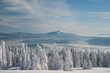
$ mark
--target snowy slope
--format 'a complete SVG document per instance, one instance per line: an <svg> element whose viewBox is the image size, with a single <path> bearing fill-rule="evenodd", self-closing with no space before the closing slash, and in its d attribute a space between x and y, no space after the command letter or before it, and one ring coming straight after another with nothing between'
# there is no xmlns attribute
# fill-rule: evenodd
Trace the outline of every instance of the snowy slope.
<svg viewBox="0 0 110 73"><path fill-rule="evenodd" d="M110 73L110 68L95 68L88 70L84 70L80 68L74 68L74 70L72 71L66 71L58 70L60 71L55 70L57 71L53 70L1 70L0 73Z"/></svg>

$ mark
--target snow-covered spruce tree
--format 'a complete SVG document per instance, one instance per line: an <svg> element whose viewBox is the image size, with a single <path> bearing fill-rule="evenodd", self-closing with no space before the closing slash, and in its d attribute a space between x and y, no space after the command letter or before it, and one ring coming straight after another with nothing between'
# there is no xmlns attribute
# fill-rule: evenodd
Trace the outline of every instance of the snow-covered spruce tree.
<svg viewBox="0 0 110 73"><path fill-rule="evenodd" d="M1 49L2 53L2 60L1 65L1 69L8 69L7 63L7 59L6 50L5 42L3 41L2 41L1 45L2 51Z"/></svg>
<svg viewBox="0 0 110 73"><path fill-rule="evenodd" d="M12 48L10 47L7 51L7 57L8 67L12 67L13 66L12 63L12 59L13 55L12 57L12 51L10 49Z"/></svg>
<svg viewBox="0 0 110 73"><path fill-rule="evenodd" d="M42 69L44 67L41 68L41 61L43 60L42 57L43 59L42 55L42 51L41 46L37 44L36 51L36 55L37 53L36 58L37 60L38 58L37 64L38 62L37 67L38 67L37 70L40 69L38 70Z"/></svg>
<svg viewBox="0 0 110 73"><path fill-rule="evenodd" d="M66 55L66 48L63 48L60 53L61 53L63 61L63 63L64 63Z"/></svg>
<svg viewBox="0 0 110 73"><path fill-rule="evenodd" d="M31 69L31 64L30 53L31 53L30 48L26 46L26 52L25 50L26 58L26 69L29 70Z"/></svg>
<svg viewBox="0 0 110 73"><path fill-rule="evenodd" d="M105 67L109 67L110 63L110 53L108 52L106 53L104 53L104 59L103 57L104 61L102 62L104 62L103 65Z"/></svg>
<svg viewBox="0 0 110 73"><path fill-rule="evenodd" d="M86 49L84 52L84 60L83 69L91 69L92 68L92 64L90 58L89 53Z"/></svg>
<svg viewBox="0 0 110 73"><path fill-rule="evenodd" d="M60 65L60 69L63 69L63 65L64 61L62 51L61 49L59 52L59 59Z"/></svg>
<svg viewBox="0 0 110 73"><path fill-rule="evenodd" d="M109 50L106 54L107 58L107 67L110 67L110 54Z"/></svg>
<svg viewBox="0 0 110 73"><path fill-rule="evenodd" d="M97 67L97 56L95 52L90 52L90 57L93 67Z"/></svg>
<svg viewBox="0 0 110 73"><path fill-rule="evenodd" d="M86 49L83 53L83 59L86 59L88 65L90 58L88 49L87 51Z"/></svg>
<svg viewBox="0 0 110 73"><path fill-rule="evenodd" d="M63 64L64 60L63 62L63 56L61 54L59 57L60 66L60 70L63 69Z"/></svg>
<svg viewBox="0 0 110 73"><path fill-rule="evenodd" d="M76 57L76 60L75 67L80 67L80 59L78 51L76 54L77 59Z"/></svg>
<svg viewBox="0 0 110 73"><path fill-rule="evenodd" d="M85 59L84 58L83 69L87 69L87 60Z"/></svg>
<svg viewBox="0 0 110 73"><path fill-rule="evenodd" d="M16 49L16 53L17 55L16 56L17 60L16 58L17 63L17 67L20 67L20 62L21 64L20 59L20 53L21 49L17 47Z"/></svg>
<svg viewBox="0 0 110 73"><path fill-rule="evenodd" d="M42 51L40 63L41 63L41 69L44 70L48 70L48 61L46 53L44 49Z"/></svg>
<svg viewBox="0 0 110 73"><path fill-rule="evenodd" d="M99 67L103 67L104 66L104 62L102 61L104 61L103 57L104 59L104 52L102 52L99 50L98 49L97 61L97 63Z"/></svg>
<svg viewBox="0 0 110 73"><path fill-rule="evenodd" d="M60 64L59 57L58 50L56 46L56 44L54 44L53 51L53 69L55 70L59 70L60 68Z"/></svg>
<svg viewBox="0 0 110 73"><path fill-rule="evenodd" d="M53 66L52 61L53 63L52 57L53 59L53 52L50 48L48 51L47 58L48 56L48 69L50 70L54 69L51 67Z"/></svg>
<svg viewBox="0 0 110 73"><path fill-rule="evenodd" d="M89 60L88 67L88 69L92 69L92 65L91 60Z"/></svg>
<svg viewBox="0 0 110 73"><path fill-rule="evenodd" d="M15 48L10 49L12 50L12 66L15 67L19 67L20 66L19 63L20 63L19 58L19 48L17 47Z"/></svg>
<svg viewBox="0 0 110 73"><path fill-rule="evenodd" d="M75 67L76 59L73 57L75 57L74 53L75 55L75 49L71 49L72 59L73 63L73 67ZM65 50L65 49L64 48L64 50ZM65 55L66 57L66 54Z"/></svg>
<svg viewBox="0 0 110 73"><path fill-rule="evenodd" d="M72 57L70 49L65 49L65 53L66 55L65 56L63 68L64 71L69 71L73 70L72 67L73 69L73 64Z"/></svg>
<svg viewBox="0 0 110 73"><path fill-rule="evenodd" d="M72 49L72 55L73 59L74 67L80 67L80 60L79 51L75 49L76 50Z"/></svg>
<svg viewBox="0 0 110 73"><path fill-rule="evenodd" d="M0 45L0 70L2 70L2 61L3 63L2 58L2 49Z"/></svg>
<svg viewBox="0 0 110 73"><path fill-rule="evenodd" d="M58 49L56 48L56 44L54 44L53 49L48 52L50 52L49 55L49 69L53 70L57 70L61 69L61 67L59 57Z"/></svg>
<svg viewBox="0 0 110 73"><path fill-rule="evenodd" d="M40 57L39 58L41 57L41 53L42 51L41 46L37 44L36 50L36 54Z"/></svg>
<svg viewBox="0 0 110 73"><path fill-rule="evenodd" d="M27 69L26 65L27 67L26 60L26 45L24 44L23 43L21 49L20 47L21 51L20 56L20 60L21 64L20 62L20 67L22 70L26 70Z"/></svg>
<svg viewBox="0 0 110 73"><path fill-rule="evenodd" d="M83 53L84 52L80 51L80 66L83 67Z"/></svg>
<svg viewBox="0 0 110 73"><path fill-rule="evenodd" d="M34 54L32 57L32 68L30 69L35 70L41 70L40 59L37 55L38 54Z"/></svg>
<svg viewBox="0 0 110 73"><path fill-rule="evenodd" d="M84 59L84 60L83 69L92 69L92 64L90 60L89 60L88 64L86 59Z"/></svg>
<svg viewBox="0 0 110 73"><path fill-rule="evenodd" d="M41 70L48 70L48 60L47 60L47 56L45 50L41 48L42 47L37 44L37 46L35 50L34 54L32 59L32 69L40 70L41 69ZM35 57L34 55L36 55ZM35 65L37 65L35 66ZM35 64L34 64L35 63ZM35 67L35 68L34 68Z"/></svg>

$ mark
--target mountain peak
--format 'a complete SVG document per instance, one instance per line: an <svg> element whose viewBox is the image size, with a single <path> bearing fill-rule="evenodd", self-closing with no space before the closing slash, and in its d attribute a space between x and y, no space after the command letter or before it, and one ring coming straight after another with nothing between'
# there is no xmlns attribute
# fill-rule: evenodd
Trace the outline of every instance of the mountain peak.
<svg viewBox="0 0 110 73"><path fill-rule="evenodd" d="M53 32L49 32L45 34L64 34L64 32L60 31L55 31Z"/></svg>

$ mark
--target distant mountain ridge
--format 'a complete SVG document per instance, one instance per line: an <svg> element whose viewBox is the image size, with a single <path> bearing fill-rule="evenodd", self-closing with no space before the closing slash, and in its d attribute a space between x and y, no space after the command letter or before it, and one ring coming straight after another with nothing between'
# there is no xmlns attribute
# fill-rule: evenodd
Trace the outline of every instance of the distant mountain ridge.
<svg viewBox="0 0 110 73"><path fill-rule="evenodd" d="M74 34L66 33L59 31L55 31L53 32L43 33L39 34L29 33L20 32L12 33L0 33L0 36L3 36L1 37L0 38L5 38L16 39L20 39L21 37L24 38L29 38L27 39L32 38L49 38L47 37L52 38L67 38L65 37L69 38L67 37L71 38L74 37L78 37L78 36Z"/></svg>
<svg viewBox="0 0 110 73"><path fill-rule="evenodd" d="M74 43L78 43L82 41L84 41L89 44L92 45L106 46L110 46L110 37L90 37L86 36L88 37L84 36L80 36L75 34L62 32L63 31L53 31L55 32L42 33L38 34L30 33L21 32L11 33L0 33L0 40L9 41L15 41L22 40L18 42L22 43L20 42L31 44L35 43L33 44L40 43L56 43L63 44Z"/></svg>

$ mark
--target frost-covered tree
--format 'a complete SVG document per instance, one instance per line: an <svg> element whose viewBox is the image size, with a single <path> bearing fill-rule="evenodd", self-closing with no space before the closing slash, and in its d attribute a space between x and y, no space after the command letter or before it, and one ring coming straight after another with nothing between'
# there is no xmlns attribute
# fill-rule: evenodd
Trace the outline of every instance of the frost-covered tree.
<svg viewBox="0 0 110 73"><path fill-rule="evenodd" d="M30 55L31 51L30 53L30 48L26 46L26 48L25 52L26 56L25 55L26 59L26 69L29 70L31 69L31 62Z"/></svg>
<svg viewBox="0 0 110 73"><path fill-rule="evenodd" d="M47 56L45 50L41 48L42 47L37 44L36 52L39 58L42 71L43 70L47 70L48 68L48 63Z"/></svg>
<svg viewBox="0 0 110 73"><path fill-rule="evenodd" d="M50 58L49 63L52 63L48 65L51 67L49 68L53 70L57 70L61 69L60 61L58 51L57 47L56 49L56 44L54 44L53 49L52 48L51 54L49 58L49 60Z"/></svg>
<svg viewBox="0 0 110 73"><path fill-rule="evenodd" d="M83 53L84 52L80 51L80 66L83 67Z"/></svg>
<svg viewBox="0 0 110 73"><path fill-rule="evenodd" d="M53 51L53 67L55 70L59 70L60 68L60 63L59 58L58 49L56 48L56 44L54 44Z"/></svg>
<svg viewBox="0 0 110 73"><path fill-rule="evenodd" d="M27 67L26 60L26 48L25 44L22 44L20 56L21 63L20 64L20 68L26 70L26 65Z"/></svg>
<svg viewBox="0 0 110 73"><path fill-rule="evenodd" d="M51 70L53 69L53 62L52 64L53 60L53 51L51 50L49 50L47 57L48 55L48 69Z"/></svg>
<svg viewBox="0 0 110 73"><path fill-rule="evenodd" d="M0 45L0 71L2 68L2 61L3 63L2 58L2 49Z"/></svg>
<svg viewBox="0 0 110 73"><path fill-rule="evenodd" d="M92 69L92 64L90 60L89 60L88 64L86 59L84 59L84 60L83 69Z"/></svg>
<svg viewBox="0 0 110 73"><path fill-rule="evenodd" d="M92 68L92 64L90 58L90 56L88 50L85 50L83 54L84 60L83 69L91 69Z"/></svg>
<svg viewBox="0 0 110 73"><path fill-rule="evenodd" d="M90 58L93 65L93 67L97 67L97 56L95 52L91 52L90 54Z"/></svg>
<svg viewBox="0 0 110 73"><path fill-rule="evenodd" d="M6 42L2 41L1 45L2 51L1 49L2 53L2 58L1 69L7 69L8 68L7 64L7 60L6 49L5 43Z"/></svg>
<svg viewBox="0 0 110 73"><path fill-rule="evenodd" d="M19 58L20 58L19 54L19 50L21 50L17 47L15 48L11 48L12 52L11 50L12 54L12 66L17 67L19 67L20 66L20 62ZM11 58L11 57L10 56L10 58Z"/></svg>
<svg viewBox="0 0 110 73"><path fill-rule="evenodd" d="M63 64L64 60L63 62L63 56L61 54L59 57L60 69L63 69Z"/></svg>
<svg viewBox="0 0 110 73"><path fill-rule="evenodd" d="M40 59L37 55L38 54L36 54L32 56L32 68L30 69L35 70L41 70Z"/></svg>
<svg viewBox="0 0 110 73"><path fill-rule="evenodd" d="M98 51L98 60L97 58L98 65L99 67L103 67L104 65L104 61L103 63L104 59L103 60L104 56L104 53L99 50Z"/></svg>
<svg viewBox="0 0 110 73"><path fill-rule="evenodd" d="M11 50L9 50L11 49L7 50L7 57L8 67L12 67L13 65L12 61L13 55Z"/></svg>
<svg viewBox="0 0 110 73"><path fill-rule="evenodd" d="M104 53L104 57L103 60L104 58L103 62L103 66L106 67L110 67L110 53L109 52L105 52L107 53Z"/></svg>
<svg viewBox="0 0 110 73"><path fill-rule="evenodd" d="M65 56L63 68L64 71L68 71L72 70L73 66L72 56L71 53L70 49L65 49L65 53L66 55Z"/></svg>
<svg viewBox="0 0 110 73"><path fill-rule="evenodd" d="M83 54L83 59L86 59L88 65L90 59L89 52L88 50L85 50Z"/></svg>
<svg viewBox="0 0 110 73"><path fill-rule="evenodd" d="M37 44L36 50L36 54L40 57L39 58L41 57L41 53L42 51L41 46Z"/></svg>
<svg viewBox="0 0 110 73"><path fill-rule="evenodd" d="M87 67L88 69L92 69L92 64L90 59Z"/></svg>
<svg viewBox="0 0 110 73"><path fill-rule="evenodd" d="M108 52L106 53L107 61L107 67L110 67L110 52Z"/></svg>
<svg viewBox="0 0 110 73"><path fill-rule="evenodd" d="M87 69L87 61L88 60L84 59L83 69Z"/></svg>
<svg viewBox="0 0 110 73"><path fill-rule="evenodd" d="M48 70L48 61L46 53L44 49L42 51L41 58L41 62L40 60L41 65L41 69L44 70Z"/></svg>
<svg viewBox="0 0 110 73"><path fill-rule="evenodd" d="M80 67L80 58L78 50L74 50L73 54L71 55L73 55L73 59L74 67Z"/></svg>

